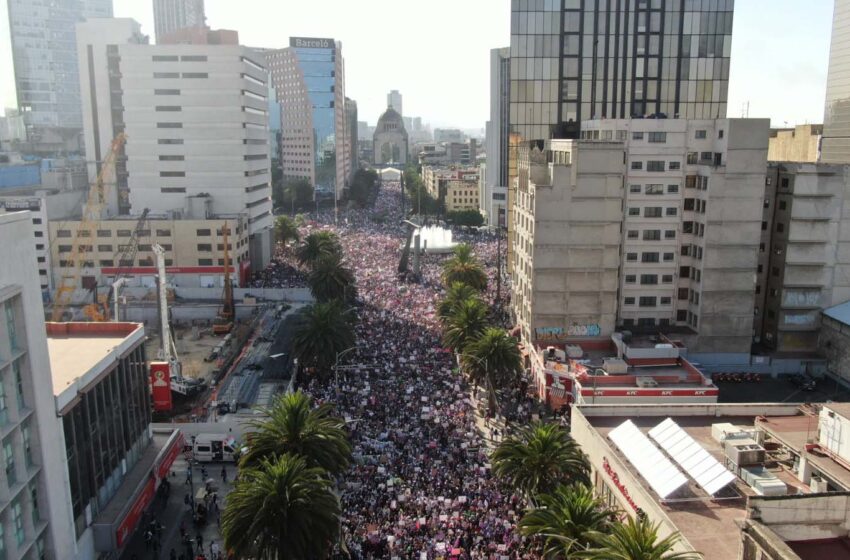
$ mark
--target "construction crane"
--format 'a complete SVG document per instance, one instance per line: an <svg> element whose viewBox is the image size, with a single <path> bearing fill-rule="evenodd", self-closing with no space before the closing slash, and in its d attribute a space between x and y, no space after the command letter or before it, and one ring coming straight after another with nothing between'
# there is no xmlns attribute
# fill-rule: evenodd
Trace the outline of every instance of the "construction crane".
<svg viewBox="0 0 850 560"><path fill-rule="evenodd" d="M115 308L112 318L118 321L118 291L126 282L126 278L133 265L138 249L139 239L144 228L150 210L145 207L127 243L120 246L117 261L119 268L107 294L98 296L96 286L94 290L96 300L83 308L83 314L91 320L101 322L110 320L111 304L115 301Z"/></svg>
<svg viewBox="0 0 850 560"><path fill-rule="evenodd" d="M218 315L213 324L213 333L217 335L230 333L233 328L234 314L233 288L230 273L229 246L228 236L229 229L226 221L222 230L224 253L224 287L221 306Z"/></svg>
<svg viewBox="0 0 850 560"><path fill-rule="evenodd" d="M125 133L120 133L113 140L109 151L102 163L101 167L94 184L90 186L89 194L83 209L80 224L73 244L69 262L73 271L71 275L63 276L56 291L51 316L51 320L55 322L62 319L75 291L80 288L83 268L94 268L94 263L87 260L91 251L99 224L103 216L103 212L110 190L110 182L115 174L115 162L126 141Z"/></svg>

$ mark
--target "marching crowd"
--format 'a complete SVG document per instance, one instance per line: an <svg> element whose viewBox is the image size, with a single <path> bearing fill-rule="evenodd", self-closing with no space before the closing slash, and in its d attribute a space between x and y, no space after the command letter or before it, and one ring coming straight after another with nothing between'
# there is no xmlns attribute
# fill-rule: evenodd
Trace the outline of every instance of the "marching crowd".
<svg viewBox="0 0 850 560"><path fill-rule="evenodd" d="M436 308L442 289L439 265L444 256L423 256L421 282L412 282L398 275L398 264L406 231L400 222L400 191L397 185L386 186L371 212L392 218L380 222L371 220L368 210L341 215L335 227L332 214L323 216L308 229L329 228L339 233L347 266L354 270L359 295L358 350L353 352L334 380L310 383L305 389L320 401L333 401L349 425L356 461L340 482L343 506L342 537L352 558L366 559L484 559L491 560L536 558L523 550L523 539L515 529L523 508L517 495L493 478L469 386L456 372L452 354L441 346ZM471 243L477 257L485 264L491 283L495 281L496 237L482 235L459 239ZM282 263L257 282L276 286L292 277Z"/></svg>

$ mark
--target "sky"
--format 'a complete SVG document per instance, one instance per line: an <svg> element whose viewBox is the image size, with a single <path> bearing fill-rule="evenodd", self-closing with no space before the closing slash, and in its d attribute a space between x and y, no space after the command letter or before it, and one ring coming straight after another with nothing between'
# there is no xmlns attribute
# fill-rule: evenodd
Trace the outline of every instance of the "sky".
<svg viewBox="0 0 850 560"><path fill-rule="evenodd" d="M243 45L273 48L288 46L289 36L330 37L342 41L346 70L346 95L358 102L359 118L373 124L386 107L386 93L393 88L402 91L405 116L420 116L434 126L455 126L467 129L482 129L489 115L489 50L510 44L510 0L309 0L206 0L207 23L214 28L237 29ZM774 126L822 122L833 0L737 0L734 21L728 109L728 117L770 117ZM0 0L0 102L3 107L16 105L9 37L6 0ZM153 41L152 0L114 0L115 16L136 18Z"/></svg>

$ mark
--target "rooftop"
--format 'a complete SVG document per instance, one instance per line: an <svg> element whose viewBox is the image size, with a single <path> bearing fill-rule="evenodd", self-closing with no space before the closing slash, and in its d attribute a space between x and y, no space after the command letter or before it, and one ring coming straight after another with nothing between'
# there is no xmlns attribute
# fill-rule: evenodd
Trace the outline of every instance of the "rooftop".
<svg viewBox="0 0 850 560"><path fill-rule="evenodd" d="M57 398L57 410L61 410L77 393L100 378L114 363L135 346L143 341L144 331L142 324L109 322L99 323L47 323L47 338L53 384L54 394Z"/></svg>
<svg viewBox="0 0 850 560"><path fill-rule="evenodd" d="M823 311L823 314L846 325L850 325L850 301L828 308Z"/></svg>

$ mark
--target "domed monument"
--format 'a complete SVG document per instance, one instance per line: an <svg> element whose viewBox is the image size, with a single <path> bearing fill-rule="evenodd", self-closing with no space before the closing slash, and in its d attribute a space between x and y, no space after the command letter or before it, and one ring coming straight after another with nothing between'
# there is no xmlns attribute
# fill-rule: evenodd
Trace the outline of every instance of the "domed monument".
<svg viewBox="0 0 850 560"><path fill-rule="evenodd" d="M395 109L389 107L378 120L373 138L374 164L406 164L408 156L408 134L405 129L402 117Z"/></svg>

